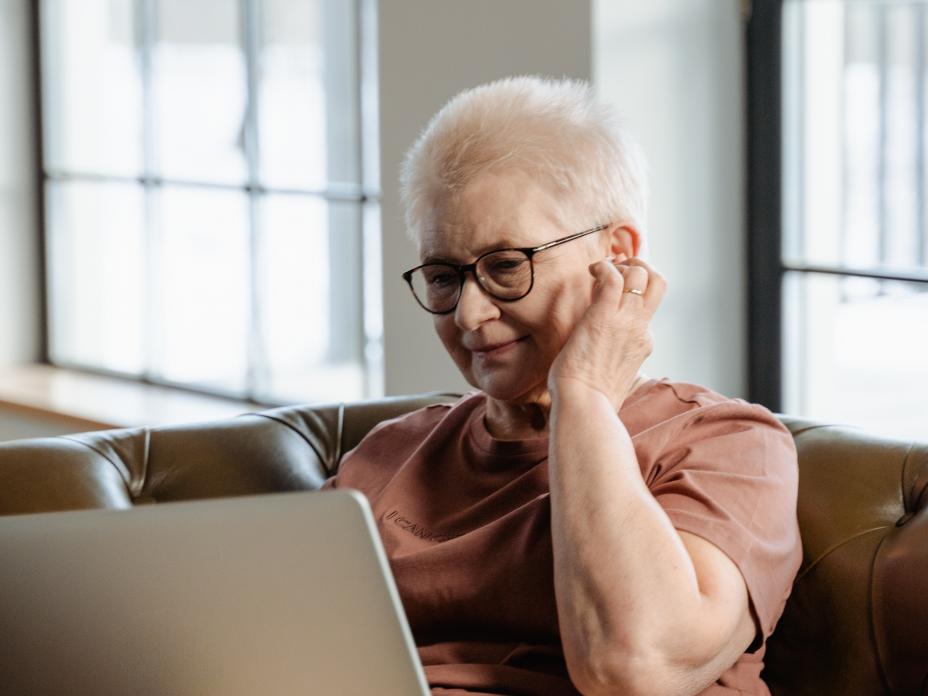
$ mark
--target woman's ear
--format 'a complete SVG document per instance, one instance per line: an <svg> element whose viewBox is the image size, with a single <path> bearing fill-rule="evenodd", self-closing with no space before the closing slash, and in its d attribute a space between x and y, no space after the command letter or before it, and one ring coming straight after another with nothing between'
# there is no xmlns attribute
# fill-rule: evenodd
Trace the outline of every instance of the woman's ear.
<svg viewBox="0 0 928 696"><path fill-rule="evenodd" d="M636 227L629 223L615 223L609 227L607 232L609 241L609 253L618 261L637 256L641 246L641 237L640 233Z"/></svg>

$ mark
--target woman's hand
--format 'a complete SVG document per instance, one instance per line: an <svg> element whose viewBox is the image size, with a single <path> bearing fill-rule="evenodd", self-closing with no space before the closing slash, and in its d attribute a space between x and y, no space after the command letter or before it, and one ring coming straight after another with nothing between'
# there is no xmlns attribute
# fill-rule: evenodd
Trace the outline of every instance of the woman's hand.
<svg viewBox="0 0 928 696"><path fill-rule="evenodd" d="M590 265L590 271L595 279L592 303L578 322L551 367L548 377L548 387L554 400L567 389L580 387L604 393L617 412L631 390L642 364L652 351L653 341L650 330L650 321L666 291L666 280L641 259L633 257L618 263L608 258Z"/></svg>

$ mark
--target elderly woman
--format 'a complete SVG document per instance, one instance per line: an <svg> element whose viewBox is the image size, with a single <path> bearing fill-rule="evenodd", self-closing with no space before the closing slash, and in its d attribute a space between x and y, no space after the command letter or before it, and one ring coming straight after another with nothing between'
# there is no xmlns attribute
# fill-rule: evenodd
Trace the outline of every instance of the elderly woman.
<svg viewBox="0 0 928 696"><path fill-rule="evenodd" d="M515 77L462 92L437 113L408 153L401 176L408 226L421 263L403 274L454 362L475 390L452 405L435 405L378 425L344 460L326 486L361 490L371 503L433 694L768 694L760 675L765 644L780 615L802 556L796 517L797 469L793 439L768 410L696 385L646 377L640 369L652 346L648 325L665 292L666 280L638 255L643 239L644 173L634 145L584 83Z"/></svg>

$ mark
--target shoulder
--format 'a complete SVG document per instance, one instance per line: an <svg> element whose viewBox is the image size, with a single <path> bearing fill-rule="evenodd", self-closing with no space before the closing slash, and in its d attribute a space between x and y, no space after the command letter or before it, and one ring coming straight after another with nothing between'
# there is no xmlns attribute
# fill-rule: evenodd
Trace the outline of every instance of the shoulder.
<svg viewBox="0 0 928 696"><path fill-rule="evenodd" d="M460 415L465 411L469 412L485 401L485 395L477 390L465 394L455 401L432 404L379 422L371 430L368 435L393 431L400 431L407 432L432 429L450 416Z"/></svg>
<svg viewBox="0 0 928 696"><path fill-rule="evenodd" d="M798 463L795 443L790 432L771 411L762 405L726 396L704 386L683 382L672 382L665 379L654 385L635 403L628 427L635 443L643 475L654 495L679 490L697 482L700 491L717 496L734 496L739 505L769 494L773 488L785 507L794 506L798 483Z"/></svg>
<svg viewBox="0 0 928 696"><path fill-rule="evenodd" d="M664 378L659 380L638 399L630 405L628 417L635 425L635 431L640 432L656 428L673 434L673 438L698 431L707 437L717 430L733 429L737 431L757 430L758 432L769 431L792 443L792 436L775 414L761 404L751 403L741 398L726 396L706 386ZM625 407L621 416L626 420Z"/></svg>
<svg viewBox="0 0 928 696"><path fill-rule="evenodd" d="M326 481L325 487L351 487L371 495L383 488L395 473L428 441L443 437L443 433L456 433L467 421L467 417L483 400L482 393L470 393L455 402L430 405L398 416L380 421L366 434L354 448L344 454L339 463L336 474Z"/></svg>
<svg viewBox="0 0 928 696"><path fill-rule="evenodd" d="M382 452L387 447L393 456L412 449L439 429L454 429L457 424L463 424L471 412L483 402L485 397L481 392L470 392L454 402L434 404L379 422L365 435L354 449L345 454L343 461L372 448Z"/></svg>

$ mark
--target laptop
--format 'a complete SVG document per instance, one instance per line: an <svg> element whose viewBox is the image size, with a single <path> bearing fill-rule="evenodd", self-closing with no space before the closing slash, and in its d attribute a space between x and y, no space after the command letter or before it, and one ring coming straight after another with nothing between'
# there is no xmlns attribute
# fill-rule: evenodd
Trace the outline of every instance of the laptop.
<svg viewBox="0 0 928 696"><path fill-rule="evenodd" d="M353 490L277 494L153 505L126 510L93 510L0 517L0 694L198 695L315 694L346 696L423 696L430 693L367 498Z"/></svg>

